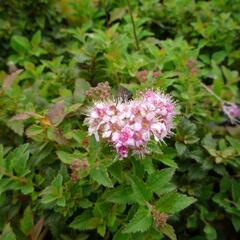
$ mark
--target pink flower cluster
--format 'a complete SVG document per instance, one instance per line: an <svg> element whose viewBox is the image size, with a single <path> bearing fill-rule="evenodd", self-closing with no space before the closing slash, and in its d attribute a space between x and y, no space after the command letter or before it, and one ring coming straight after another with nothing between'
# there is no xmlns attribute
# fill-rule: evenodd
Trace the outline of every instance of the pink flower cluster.
<svg viewBox="0 0 240 240"><path fill-rule="evenodd" d="M136 76L140 82L144 82L147 81L148 77L149 71L145 69L146 70L144 70L137 72ZM159 71L155 71L152 73L152 77L156 79L160 77L161 76L161 72Z"/></svg>
<svg viewBox="0 0 240 240"><path fill-rule="evenodd" d="M222 106L223 111L228 117L232 123L238 123L239 125L240 121L239 122L240 115L240 108L237 104L231 103L224 103Z"/></svg>
<svg viewBox="0 0 240 240"><path fill-rule="evenodd" d="M170 96L162 94L161 92L155 92L151 90L147 90L147 91L139 93L139 97L134 100L127 102L96 102L89 112L89 115L86 119L90 136L91 135L95 135L96 140L105 139L107 142L115 147L117 153L123 158L127 157L130 151L133 153L137 153L143 155L146 151L146 147L151 138L158 142L170 134L173 127L172 121L175 114L175 105Z"/></svg>

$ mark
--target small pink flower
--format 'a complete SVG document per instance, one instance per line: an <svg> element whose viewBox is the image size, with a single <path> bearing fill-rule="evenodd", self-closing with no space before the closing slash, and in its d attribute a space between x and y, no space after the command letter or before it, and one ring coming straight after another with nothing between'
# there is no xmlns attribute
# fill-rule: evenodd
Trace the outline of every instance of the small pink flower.
<svg viewBox="0 0 240 240"><path fill-rule="evenodd" d="M236 104L232 103L226 104L228 103L224 104L223 104L222 108L224 113L226 114L232 123L240 123L238 118L240 118L240 107Z"/></svg>
<svg viewBox="0 0 240 240"><path fill-rule="evenodd" d="M240 117L240 109L236 104L232 104L234 105L231 105L229 109L229 114L230 112L231 116L235 118Z"/></svg>
<svg viewBox="0 0 240 240"><path fill-rule="evenodd" d="M139 131L137 132L138 131L134 132L133 136L134 142L135 140L135 145L138 147L142 145L146 145L144 144L146 143L143 138L143 133Z"/></svg>
<svg viewBox="0 0 240 240"><path fill-rule="evenodd" d="M147 100L150 98L154 98L155 96L155 95L154 91L150 90L147 90L144 94L144 99Z"/></svg>
<svg viewBox="0 0 240 240"><path fill-rule="evenodd" d="M122 145L121 145L117 147L117 151L120 156L124 158L126 158L128 155L128 148L126 146Z"/></svg>
<svg viewBox="0 0 240 240"><path fill-rule="evenodd" d="M155 141L159 141L166 137L168 133L167 130L167 129L164 123L154 123L153 125L152 123L151 130L154 136Z"/></svg>
<svg viewBox="0 0 240 240"><path fill-rule="evenodd" d="M161 74L159 71L154 71L153 74L153 78L159 78Z"/></svg>
<svg viewBox="0 0 240 240"><path fill-rule="evenodd" d="M137 122L134 123L133 126L134 131L139 131L143 128L142 127L141 123L137 121Z"/></svg>
<svg viewBox="0 0 240 240"><path fill-rule="evenodd" d="M118 132L114 132L112 135L112 139L110 139L114 142L118 142L120 137L120 133Z"/></svg>
<svg viewBox="0 0 240 240"><path fill-rule="evenodd" d="M146 70L144 70L137 72L136 77L140 80L138 81L143 82L147 81L148 70L144 69Z"/></svg>
<svg viewBox="0 0 240 240"><path fill-rule="evenodd" d="M123 131L120 133L119 140L124 143L125 142L127 142L130 137L130 136L129 132L125 131Z"/></svg>

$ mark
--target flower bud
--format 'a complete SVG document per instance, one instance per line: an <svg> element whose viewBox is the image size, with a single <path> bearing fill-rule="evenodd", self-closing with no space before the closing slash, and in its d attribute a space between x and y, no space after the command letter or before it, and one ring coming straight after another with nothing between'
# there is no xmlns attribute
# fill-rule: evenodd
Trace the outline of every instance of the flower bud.
<svg viewBox="0 0 240 240"><path fill-rule="evenodd" d="M195 59L191 59L187 61L186 66L191 69L192 68L196 66L197 62Z"/></svg>
<svg viewBox="0 0 240 240"><path fill-rule="evenodd" d="M87 137L83 139L82 144L85 148L86 147L89 145L89 139Z"/></svg>
<svg viewBox="0 0 240 240"><path fill-rule="evenodd" d="M77 182L79 180L79 176L78 172L74 171L71 173L71 179L73 182Z"/></svg>
<svg viewBox="0 0 240 240"><path fill-rule="evenodd" d="M157 79L158 78L159 78L161 74L162 73L158 71L154 71L153 74L153 78Z"/></svg>
<svg viewBox="0 0 240 240"><path fill-rule="evenodd" d="M99 84L95 87L90 88L87 92L86 90L86 96L91 99L94 100L104 100L110 97L110 87L108 82L104 82L100 83L97 83Z"/></svg>
<svg viewBox="0 0 240 240"><path fill-rule="evenodd" d="M159 212L154 206L152 209L152 214L154 221L154 222L157 227L160 226L164 226L166 224L169 217L169 215L168 214Z"/></svg>
<svg viewBox="0 0 240 240"><path fill-rule="evenodd" d="M147 81L148 70L144 69L146 70L138 71L136 75L136 76L140 82L144 82Z"/></svg>
<svg viewBox="0 0 240 240"><path fill-rule="evenodd" d="M89 166L89 164L87 160L82 160L80 163L81 169L87 169Z"/></svg>
<svg viewBox="0 0 240 240"><path fill-rule="evenodd" d="M77 159L73 160L73 161L70 166L71 170L74 171L79 171L81 167L81 161Z"/></svg>

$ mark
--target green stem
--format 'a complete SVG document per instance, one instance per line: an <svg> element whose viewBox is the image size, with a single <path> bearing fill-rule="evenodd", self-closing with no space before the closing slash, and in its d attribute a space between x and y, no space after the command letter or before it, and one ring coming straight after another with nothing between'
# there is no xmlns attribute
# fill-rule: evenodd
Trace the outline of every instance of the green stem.
<svg viewBox="0 0 240 240"><path fill-rule="evenodd" d="M12 174L7 172L2 168L0 168L0 174L2 174L12 179L13 180L17 181L22 184L27 184L27 182L28 182L26 178L20 177L18 177Z"/></svg>
<svg viewBox="0 0 240 240"><path fill-rule="evenodd" d="M149 210L152 211L153 207L148 201L145 201L145 203Z"/></svg>
<svg viewBox="0 0 240 240"><path fill-rule="evenodd" d="M221 102L219 103L225 104L223 103L228 103L228 102L222 99L217 95L209 88L205 85L206 84L201 83L202 87L206 90L219 101Z"/></svg>
<svg viewBox="0 0 240 240"><path fill-rule="evenodd" d="M237 208L238 207L237 203L229 199L225 198L224 200L227 202L232 203L230 204L235 205L233 206Z"/></svg>
<svg viewBox="0 0 240 240"><path fill-rule="evenodd" d="M133 29L134 39L135 37L136 47L138 51L139 49L139 43L137 37L135 24L131 8L130 3L130 2L131 1L127 0L129 13L131 20Z"/></svg>

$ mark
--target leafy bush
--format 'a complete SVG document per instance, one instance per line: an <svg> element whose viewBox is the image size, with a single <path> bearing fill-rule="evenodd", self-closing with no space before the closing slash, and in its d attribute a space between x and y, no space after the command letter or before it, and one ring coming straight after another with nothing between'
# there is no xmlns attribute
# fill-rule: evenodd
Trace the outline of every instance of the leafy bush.
<svg viewBox="0 0 240 240"><path fill-rule="evenodd" d="M240 2L235 0L221 1L152 0L146 1L113 1L33 0L19 1L11 0L0 3L1 68L0 113L0 221L1 239L111 239L116 240L129 239L188 239L193 240L238 239L240 228L240 192L239 173L240 169L239 108L235 103L239 103L239 18ZM175 120L174 134L159 144L153 140L149 142L145 156L131 155L120 161L112 146L104 141L97 142L94 136L89 136L87 127L84 123L87 111L95 102L104 100L108 97L115 99L124 93L129 98L137 96L138 92L148 89L158 89L171 94L176 103L178 115Z"/></svg>

